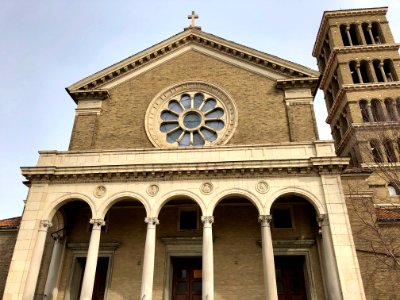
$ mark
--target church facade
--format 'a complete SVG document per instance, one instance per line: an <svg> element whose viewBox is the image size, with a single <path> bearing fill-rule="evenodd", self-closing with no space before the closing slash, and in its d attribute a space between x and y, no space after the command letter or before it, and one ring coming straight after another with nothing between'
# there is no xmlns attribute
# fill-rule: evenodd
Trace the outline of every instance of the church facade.
<svg viewBox="0 0 400 300"><path fill-rule="evenodd" d="M362 274L354 240L345 196L349 194L342 184L343 171L349 165L348 152L342 152L335 133L335 143L319 140L313 110L313 100L318 87L330 91L324 84L336 77L328 74L341 52L335 49L340 29L334 21L335 13L325 13L314 52L319 62L320 72L206 33L193 23L182 32L72 85L66 89L77 105L69 151L41 151L37 166L21 168L30 187L6 284L3 299L139 299L143 300L284 299L366 299ZM352 10L357 15L379 16L384 21L386 9ZM348 18L350 11L335 12ZM393 44L386 32L381 38ZM335 92L345 93L340 85ZM392 72L398 66L391 63Z"/></svg>

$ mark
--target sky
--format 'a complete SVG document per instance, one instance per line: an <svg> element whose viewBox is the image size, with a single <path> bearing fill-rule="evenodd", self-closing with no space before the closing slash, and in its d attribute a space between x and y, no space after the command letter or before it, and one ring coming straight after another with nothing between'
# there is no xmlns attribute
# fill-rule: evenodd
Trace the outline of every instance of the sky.
<svg viewBox="0 0 400 300"><path fill-rule="evenodd" d="M0 70L1 103L0 114L0 192L0 219L22 215L23 200L27 198L28 188L22 184L21 166L35 166L39 150L67 150L75 113L75 103L65 91L66 87L77 81L180 32L191 22L186 17L194 10L199 16L197 23L204 31L317 70L316 61L312 54L312 50L321 19L324 11L353 8L389 6L387 17L396 41L400 43L400 0L288 0L284 1L268 0L229 1L223 0L151 0L147 1L127 0L108 1L104 0L39 0L35 1L17 0L4 0L0 12ZM325 123L326 113L322 92L318 91L315 101L315 110L321 139L331 139L329 127Z"/></svg>

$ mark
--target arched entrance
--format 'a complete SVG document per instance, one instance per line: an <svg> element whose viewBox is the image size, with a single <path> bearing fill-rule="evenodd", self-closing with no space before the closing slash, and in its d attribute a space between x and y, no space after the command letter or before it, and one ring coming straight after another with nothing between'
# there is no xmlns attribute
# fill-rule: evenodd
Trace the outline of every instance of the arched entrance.
<svg viewBox="0 0 400 300"><path fill-rule="evenodd" d="M305 199L297 195L290 194L281 196L273 203L270 213L272 220L270 224L273 242L276 280L278 296L278 300L301 300L320 299L324 298L322 275L319 250L319 238L317 219L315 208Z"/></svg>
<svg viewBox="0 0 400 300"><path fill-rule="evenodd" d="M157 227L157 238L155 256L154 281L153 298L157 294L159 298L175 300L198 300L202 299L202 277L203 273L202 258L202 212L198 203L187 196L177 196L166 201L159 212L158 219L160 224ZM161 298L159 292L164 293Z"/></svg>
<svg viewBox="0 0 400 300"><path fill-rule="evenodd" d="M214 245L214 267L215 299L260 299L264 298L263 271L260 225L258 219L260 214L256 206L242 195L229 195L219 202L215 208L213 213L214 219L213 229Z"/></svg>

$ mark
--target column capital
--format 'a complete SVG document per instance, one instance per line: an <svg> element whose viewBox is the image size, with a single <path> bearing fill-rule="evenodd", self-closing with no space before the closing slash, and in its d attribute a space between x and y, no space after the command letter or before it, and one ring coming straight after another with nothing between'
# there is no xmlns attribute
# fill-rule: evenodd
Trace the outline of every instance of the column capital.
<svg viewBox="0 0 400 300"><path fill-rule="evenodd" d="M329 219L327 214L321 214L317 216L317 222L319 230L318 231L319 234L322 235L322 226L328 226L329 224Z"/></svg>
<svg viewBox="0 0 400 300"><path fill-rule="evenodd" d="M95 229L101 229L101 227L105 225L105 221L102 219L90 219L90 224L93 224L93 229L92 227L93 231Z"/></svg>
<svg viewBox="0 0 400 300"><path fill-rule="evenodd" d="M54 241L59 241L63 239L65 235L65 228L63 228L61 229L51 233L51 237L52 237Z"/></svg>
<svg viewBox="0 0 400 300"><path fill-rule="evenodd" d="M52 222L49 220L41 220L39 226L39 231L47 231L49 227L50 228L52 226Z"/></svg>
<svg viewBox="0 0 400 300"><path fill-rule="evenodd" d="M145 223L154 225L158 225L159 223L159 219L155 217L146 217L144 220Z"/></svg>
<svg viewBox="0 0 400 300"><path fill-rule="evenodd" d="M201 222L202 221L204 225L210 224L211 225L214 221L214 217L212 216L202 216L201 218Z"/></svg>
<svg viewBox="0 0 400 300"><path fill-rule="evenodd" d="M271 221L272 223L272 216L270 215L259 215L258 220L261 224L263 226L268 226L269 228Z"/></svg>

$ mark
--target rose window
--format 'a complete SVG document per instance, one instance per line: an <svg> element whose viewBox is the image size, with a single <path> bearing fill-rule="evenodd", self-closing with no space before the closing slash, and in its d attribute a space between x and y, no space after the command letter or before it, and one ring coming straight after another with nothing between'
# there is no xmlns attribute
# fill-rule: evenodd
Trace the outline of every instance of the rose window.
<svg viewBox="0 0 400 300"><path fill-rule="evenodd" d="M232 100L225 92L214 86L201 82L186 82L169 88L161 92L151 103L147 111L145 122L146 130L151 141L155 146L162 147L195 147L215 145L226 143L232 135L237 123L237 115L235 107Z"/></svg>
<svg viewBox="0 0 400 300"><path fill-rule="evenodd" d="M188 94L185 93L176 97L169 101L166 109L161 112L160 117L161 118L160 131L166 135L166 141L171 144L177 143L178 146L201 146L208 142L214 142L218 137L218 132L222 130L225 126L223 118L225 113L223 109L216 99L204 93Z"/></svg>

